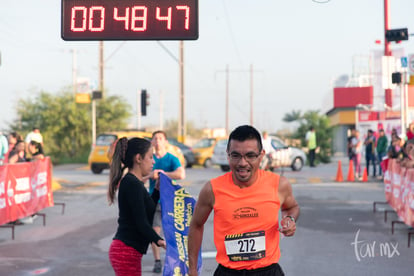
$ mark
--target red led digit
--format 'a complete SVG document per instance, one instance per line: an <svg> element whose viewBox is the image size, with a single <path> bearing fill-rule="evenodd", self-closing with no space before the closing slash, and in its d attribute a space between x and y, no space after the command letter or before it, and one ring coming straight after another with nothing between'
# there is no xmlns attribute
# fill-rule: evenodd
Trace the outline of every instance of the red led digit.
<svg viewBox="0 0 414 276"><path fill-rule="evenodd" d="M83 6L73 6L71 10L71 31L76 32L84 32L86 29L86 22L87 12L87 8ZM76 21L75 23L76 15L78 11L82 12L82 26L80 27L76 27Z"/></svg>
<svg viewBox="0 0 414 276"><path fill-rule="evenodd" d="M185 29L188 30L189 30L189 24L190 10L189 6L176 6L176 9L179 10L185 10Z"/></svg>
<svg viewBox="0 0 414 276"><path fill-rule="evenodd" d="M131 25L131 30L136 31L145 31L147 28L147 7L145 6L134 6L133 8L132 6ZM135 24L136 21L142 21L142 26L140 27L136 27ZM142 11L142 15L138 16L136 14L137 11Z"/></svg>
<svg viewBox="0 0 414 276"><path fill-rule="evenodd" d="M170 30L171 30L171 12L172 8L170 7L169 6L167 16L161 16L160 13L160 9L158 6L156 9L156 19L160 21L167 21L167 29Z"/></svg>
<svg viewBox="0 0 414 276"><path fill-rule="evenodd" d="M114 10L114 19L118 21L125 21L125 30L128 30L129 28L129 8L128 6L125 10L125 16L119 16L118 13L118 8L115 7Z"/></svg>
<svg viewBox="0 0 414 276"><path fill-rule="evenodd" d="M104 30L105 9L105 8L101 6L92 6L89 10L89 30L93 32L99 32L103 30ZM100 23L98 27L94 27L93 24L94 15L95 11L99 12L100 14Z"/></svg>

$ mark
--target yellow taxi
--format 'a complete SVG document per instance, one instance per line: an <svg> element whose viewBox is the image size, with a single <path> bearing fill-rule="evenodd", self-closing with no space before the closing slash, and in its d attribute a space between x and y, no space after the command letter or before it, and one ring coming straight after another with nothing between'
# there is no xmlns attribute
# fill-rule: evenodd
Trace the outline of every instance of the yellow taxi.
<svg viewBox="0 0 414 276"><path fill-rule="evenodd" d="M88 163L91 170L95 174L100 174L105 169L109 169L110 161L112 157L115 143L119 138L124 137L131 138L136 137L145 138L151 141L152 133L148 132L138 131L114 131L112 132L106 132L98 135L95 143L92 147L91 151L88 158ZM184 167L185 160L183 155L181 151L178 147L168 144L167 147L167 151L179 158L180 162Z"/></svg>
<svg viewBox="0 0 414 276"><path fill-rule="evenodd" d="M214 148L217 142L220 140L227 139L223 137L217 137L215 138L204 138L200 140L193 146L192 147L195 157L196 164L199 165L203 166L207 168L211 167L213 164L211 159L213 154Z"/></svg>

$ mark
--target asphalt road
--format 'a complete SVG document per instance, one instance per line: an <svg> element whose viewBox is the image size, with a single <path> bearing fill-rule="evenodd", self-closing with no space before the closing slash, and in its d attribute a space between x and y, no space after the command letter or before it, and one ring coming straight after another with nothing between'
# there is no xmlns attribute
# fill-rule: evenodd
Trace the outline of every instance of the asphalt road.
<svg viewBox="0 0 414 276"><path fill-rule="evenodd" d="M384 222L383 212L372 213L372 203L376 201L384 201L383 184L372 179L368 182L334 182L337 170L337 163L312 168L306 167L300 172L292 172L287 169L282 172L292 182L294 193L301 207L301 214L296 235L292 238L281 238L282 255L280 263L287 275L414 275L414 247L407 248L407 226L398 225L395 234L391 235L391 220L397 217L390 213L388 222ZM65 214L61 215L61 207L57 206L45 209L46 219L46 226L42 226L42 219L38 218L34 223L16 227L15 240L11 239L11 229L0 229L0 275L97 275L101 276L114 275L107 256L107 251L116 227L117 210L116 206L108 206L106 199L108 172L104 171L103 175L94 175L82 166L74 165L54 167L54 177L60 181L63 188L54 192L55 202L66 202ZM203 184L209 179L222 174L218 168L194 168L187 170L187 178L180 182L192 195L197 196ZM213 226L211 215L205 227L203 246L203 275L212 275L217 264L214 259ZM151 272L153 260L150 248L143 259L144 276L157 275ZM346 179L347 168L344 164L343 172Z"/></svg>

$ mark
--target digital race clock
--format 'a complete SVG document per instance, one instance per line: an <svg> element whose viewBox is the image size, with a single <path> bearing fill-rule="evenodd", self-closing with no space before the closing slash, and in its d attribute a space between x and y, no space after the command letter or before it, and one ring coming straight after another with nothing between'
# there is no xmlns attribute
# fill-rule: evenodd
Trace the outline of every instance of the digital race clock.
<svg viewBox="0 0 414 276"><path fill-rule="evenodd" d="M194 40L198 39L198 0L62 0L62 24L61 35L64 40Z"/></svg>

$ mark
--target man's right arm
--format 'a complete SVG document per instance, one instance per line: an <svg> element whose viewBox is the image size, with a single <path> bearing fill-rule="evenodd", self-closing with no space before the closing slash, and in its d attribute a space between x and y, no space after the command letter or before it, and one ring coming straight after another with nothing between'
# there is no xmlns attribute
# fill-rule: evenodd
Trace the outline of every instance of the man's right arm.
<svg viewBox="0 0 414 276"><path fill-rule="evenodd" d="M214 204L214 196L212 188L211 182L207 182L204 186L200 192L190 225L188 237L188 245L189 267L189 276L197 276L198 253L201 247L204 229L204 225L208 218L213 208Z"/></svg>

